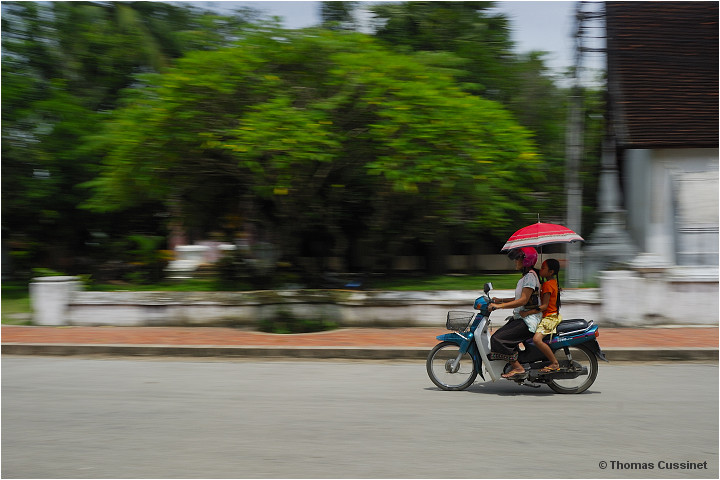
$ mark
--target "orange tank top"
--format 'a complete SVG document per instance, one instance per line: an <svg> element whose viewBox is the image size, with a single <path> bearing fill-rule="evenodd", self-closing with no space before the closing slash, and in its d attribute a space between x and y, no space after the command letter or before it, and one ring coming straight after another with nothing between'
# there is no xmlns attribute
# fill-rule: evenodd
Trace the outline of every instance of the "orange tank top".
<svg viewBox="0 0 720 480"><path fill-rule="evenodd" d="M553 314L557 314L558 312L557 302L558 294L558 285L557 280L551 279L543 283L541 291L541 299L546 293L550 293L550 298L548 307L543 314L543 317Z"/></svg>

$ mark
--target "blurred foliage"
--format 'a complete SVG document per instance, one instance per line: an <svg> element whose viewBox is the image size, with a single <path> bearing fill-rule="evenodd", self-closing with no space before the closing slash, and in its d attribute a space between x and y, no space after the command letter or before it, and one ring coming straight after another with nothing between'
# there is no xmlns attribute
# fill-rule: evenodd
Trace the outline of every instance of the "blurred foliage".
<svg viewBox="0 0 720 480"><path fill-rule="evenodd" d="M513 53L510 21L504 14L491 11L494 2L398 2L378 4L370 9L375 14L376 36L400 51L450 51L462 60L462 73L457 77L463 90L499 102L512 113L518 122L532 131L542 162L532 167L541 170L543 182L534 184L534 205L526 212L538 214L544 219L563 218L565 213L564 182L565 150L565 120L567 112L567 92L557 86L558 81L543 62L546 52L535 51L518 55Z"/></svg>
<svg viewBox="0 0 720 480"><path fill-rule="evenodd" d="M488 282L492 283L495 290L516 288L520 274L493 274L471 275L444 275L415 277L407 276L394 276L372 280L372 288L376 290L405 291L430 291L453 290L474 290L481 291L484 284Z"/></svg>
<svg viewBox="0 0 720 480"><path fill-rule="evenodd" d="M525 213L540 213L544 220L563 216L564 125L566 94L549 74L541 52L513 55L509 21L503 15L487 13L492 2L399 2L374 5L375 33L355 33L357 2L322 2L322 28L287 32L248 8L222 17L187 4L151 2L3 2L2 177L3 247L9 250L14 274L27 277L37 267L92 275L100 281L111 277L156 282L164 264L169 231L178 228L192 241L218 231L230 242L242 235L278 246L278 258L296 266L312 285L327 268L323 257L341 256L352 271L386 271L397 254L426 255L429 271L442 271L442 257L459 248L494 251L517 226L534 220ZM243 262L223 266L235 280L256 276ZM601 115L601 97L593 105ZM600 120L590 126L601 131Z"/></svg>
<svg viewBox="0 0 720 480"><path fill-rule="evenodd" d="M584 238L591 238L592 233L599 218L597 208L597 198L599 187L600 171L602 151L602 144L605 134L605 114L606 98L604 90L582 89L584 111L583 118L584 126L583 131L584 135L583 139L585 154L581 160L580 175L580 180L583 187L582 230Z"/></svg>
<svg viewBox="0 0 720 480"><path fill-rule="evenodd" d="M328 1L321 2L320 11L321 22L323 27L333 30L355 30L358 26L354 12L360 2L354 1Z"/></svg>
<svg viewBox="0 0 720 480"><path fill-rule="evenodd" d="M103 132L95 138L97 149L106 153L99 177L85 184L96 192L86 206L96 211L112 211L171 199L185 221L207 223L209 210L218 218L234 214L245 218L292 258L302 254L304 240L311 240L339 246L336 255L352 243L366 241L374 252L394 257L407 241L433 242L449 229L467 236L513 228L513 219L532 205L533 184L543 181L530 132L518 125L500 104L462 91L455 83L454 57L447 54L400 55L380 46L368 36L319 30L296 32L260 29L246 34L234 48L189 53L164 73L140 75L145 87L128 90L126 101L109 115Z"/></svg>
<svg viewBox="0 0 720 480"><path fill-rule="evenodd" d="M90 194L78 186L96 176L102 152L95 151L85 139L97 132L102 120L116 105L120 90L135 84L135 75L141 72L159 71L188 50L209 49L227 45L229 33L246 21L240 15L230 18L205 13L188 6L182 8L159 2L2 2L2 201L3 247L10 250L10 267L16 277L29 277L32 267L45 266L74 273L92 270L111 253L103 248L113 237L123 237L133 232L164 236L165 228L155 206L150 205L109 215L98 215L78 207Z"/></svg>
<svg viewBox="0 0 720 480"><path fill-rule="evenodd" d="M262 289L279 288L288 283L296 283L300 280L290 272L280 272L277 267L277 252L268 244L261 243L257 245L255 249L237 249L224 255L216 264L218 282L223 290L237 290L247 288L257 290Z"/></svg>
<svg viewBox="0 0 720 480"><path fill-rule="evenodd" d="M162 248L166 238L159 236L131 235L126 238L130 247L126 249L127 253L126 257L128 265L132 266L132 270L126 274L126 278L136 283L155 283L161 280L164 275L164 270L168 263L172 258L172 252Z"/></svg>
<svg viewBox="0 0 720 480"><path fill-rule="evenodd" d="M29 294L29 287L27 282L21 282L3 281L1 289L1 320L2 324L17 325L30 325L32 312Z"/></svg>
<svg viewBox="0 0 720 480"><path fill-rule="evenodd" d="M339 328L339 325L334 321L322 318L322 316L309 318L305 317L298 317L291 312L281 308L274 316L262 319L258 322L258 330L265 332L279 334L285 334L308 333L333 330Z"/></svg>
<svg viewBox="0 0 720 480"><path fill-rule="evenodd" d="M467 60L461 80L466 82L466 88L477 94L498 100L508 100L508 84L514 80L508 73L507 68L514 60L509 21L503 14L491 14L487 11L493 6L493 2L384 2L369 8L373 13L377 37L400 51L449 51Z"/></svg>
<svg viewBox="0 0 720 480"><path fill-rule="evenodd" d="M61 276L66 275L62 272L57 271L52 269L39 267L40 268L33 268L32 273L33 277L42 277Z"/></svg>

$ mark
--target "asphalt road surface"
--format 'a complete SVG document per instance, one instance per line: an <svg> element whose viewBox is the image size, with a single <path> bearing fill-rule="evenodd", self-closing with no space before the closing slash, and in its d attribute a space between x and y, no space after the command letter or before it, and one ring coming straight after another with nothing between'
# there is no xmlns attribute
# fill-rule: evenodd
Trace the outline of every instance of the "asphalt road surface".
<svg viewBox="0 0 720 480"><path fill-rule="evenodd" d="M474 385L464 392L441 392L428 380L423 363L409 362L395 364L315 361L252 361L19 357L2 357L2 478L487 478L718 478L718 365L695 364L653 365L601 365L597 382L581 395L558 395L546 387L533 389L508 382Z"/></svg>

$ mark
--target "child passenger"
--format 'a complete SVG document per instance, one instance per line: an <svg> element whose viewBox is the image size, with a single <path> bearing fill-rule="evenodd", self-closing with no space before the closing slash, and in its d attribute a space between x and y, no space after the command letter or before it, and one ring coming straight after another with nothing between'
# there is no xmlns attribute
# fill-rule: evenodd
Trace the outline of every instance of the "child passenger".
<svg viewBox="0 0 720 480"><path fill-rule="evenodd" d="M544 336L556 333L557 325L561 322L562 318L559 314L559 309L561 305L558 278L560 267L558 260L552 258L543 262L540 269L539 274L545 280L541 288L541 304L539 309L543 314L542 319L537 328L533 337L533 342L542 353L552 362L547 366L541 369L541 373L545 373L554 372L559 370L559 364L551 349L543 340Z"/></svg>

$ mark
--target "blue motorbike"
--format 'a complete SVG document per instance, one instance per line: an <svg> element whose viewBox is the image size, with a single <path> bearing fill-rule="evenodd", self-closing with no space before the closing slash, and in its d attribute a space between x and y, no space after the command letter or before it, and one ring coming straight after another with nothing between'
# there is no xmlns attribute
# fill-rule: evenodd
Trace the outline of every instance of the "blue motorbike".
<svg viewBox="0 0 720 480"><path fill-rule="evenodd" d="M445 328L454 332L435 337L441 341L430 351L426 364L428 374L432 382L442 390L464 390L473 384L478 374L486 381L485 374L494 382L502 378L502 374L512 370L511 364L500 360L489 360L490 346L490 292L493 285L489 283L484 285L484 295L475 301L475 307L480 313L449 311ZM511 378L516 383L539 388L543 383L557 393L574 394L585 392L594 382L598 373L598 359L608 362L598 344L598 326L591 320L572 319L562 321L557 328L557 334L544 339L553 351L560 365L560 369L549 373L540 372L550 362L530 340L523 343L524 349L520 352L518 360L524 366L525 374Z"/></svg>

